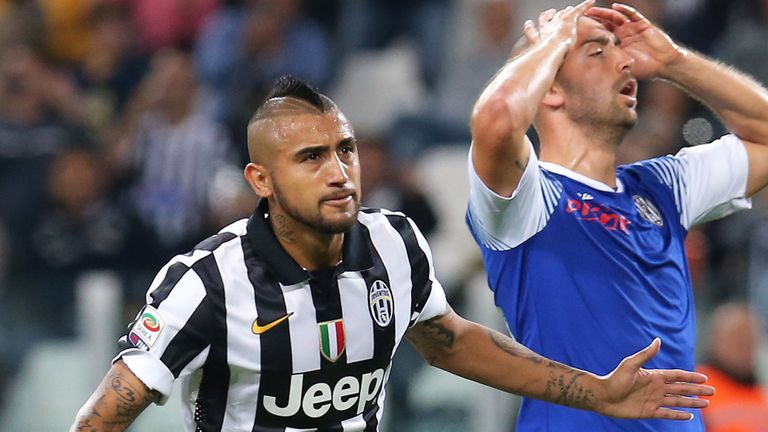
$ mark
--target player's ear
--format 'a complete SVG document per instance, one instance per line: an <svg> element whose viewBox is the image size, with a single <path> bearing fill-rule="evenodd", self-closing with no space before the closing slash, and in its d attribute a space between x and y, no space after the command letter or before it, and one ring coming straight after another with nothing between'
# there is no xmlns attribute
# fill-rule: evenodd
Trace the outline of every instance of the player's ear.
<svg viewBox="0 0 768 432"><path fill-rule="evenodd" d="M543 104L552 109L559 109L565 104L564 93L562 88L556 81L550 88L542 100Z"/></svg>
<svg viewBox="0 0 768 432"><path fill-rule="evenodd" d="M264 198L270 197L274 192L272 179L269 170L264 166L251 162L246 165L244 171L244 177L256 194Z"/></svg>

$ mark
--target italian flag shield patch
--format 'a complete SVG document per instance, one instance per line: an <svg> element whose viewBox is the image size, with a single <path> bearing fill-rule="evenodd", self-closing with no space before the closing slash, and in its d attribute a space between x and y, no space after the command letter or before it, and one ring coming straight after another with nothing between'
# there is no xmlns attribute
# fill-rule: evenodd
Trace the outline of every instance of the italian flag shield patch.
<svg viewBox="0 0 768 432"><path fill-rule="evenodd" d="M320 338L320 350L322 355L330 362L335 362L341 355L344 351L345 347L345 336L342 318L337 320L329 321L318 323Z"/></svg>

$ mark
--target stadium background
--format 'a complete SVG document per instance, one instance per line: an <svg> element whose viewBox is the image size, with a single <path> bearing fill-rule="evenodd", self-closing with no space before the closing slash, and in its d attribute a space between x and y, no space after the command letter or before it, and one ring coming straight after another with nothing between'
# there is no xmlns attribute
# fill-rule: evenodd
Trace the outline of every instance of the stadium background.
<svg viewBox="0 0 768 432"><path fill-rule="evenodd" d="M465 316L504 329L485 283L478 253L462 223L466 194L465 166L469 135L467 120L473 102L485 82L502 65L526 18L534 18L538 10L568 5L563 1L511 0L31 0L0 0L0 431L48 431L65 429L107 368L115 348L114 339L137 310L154 272L174 254L185 250L226 223L249 214L256 201L239 174L246 158L244 124L273 79L288 72L304 78L335 99L352 121L361 143L365 205L405 210L431 238L437 270L456 309ZM756 197L753 211L693 229L687 243L699 311L700 359L706 358L708 319L714 306L733 299L746 299L765 317L768 304L768 198ZM426 367L408 346L397 356L388 391L385 430L491 431L512 430L515 399ZM676 40L739 68L768 83L768 0L636 0L627 2L667 29ZM667 83L641 83L639 122L620 150L623 162L674 152L684 146L703 143L722 133L722 127L704 108ZM178 430L178 399L161 408L151 407L132 430ZM766 363L764 350L760 354L763 376Z"/></svg>

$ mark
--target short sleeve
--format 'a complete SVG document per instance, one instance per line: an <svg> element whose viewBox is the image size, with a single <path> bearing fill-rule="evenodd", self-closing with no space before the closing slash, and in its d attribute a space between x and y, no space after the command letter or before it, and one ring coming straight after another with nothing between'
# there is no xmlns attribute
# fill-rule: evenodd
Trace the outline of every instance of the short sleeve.
<svg viewBox="0 0 768 432"><path fill-rule="evenodd" d="M199 332L191 332L190 328L197 327L196 323L205 320L200 311L206 307L200 307L206 298L206 292L202 282L195 272L190 269L183 260L191 257L177 258L160 270L147 293L147 303L139 312L119 342L121 350L112 362L122 359L128 368L148 387L161 393L162 397L160 403L164 403L170 395L175 379L189 373L204 362L208 343L199 337L189 337L188 334L199 334Z"/></svg>
<svg viewBox="0 0 768 432"><path fill-rule="evenodd" d="M530 157L517 187L510 197L504 197L494 192L484 184L475 170L470 151L468 159L468 170L470 189L467 216L467 223L478 243L493 250L506 250L516 247L543 229L548 221L562 192L562 186L542 174L535 152L530 141L525 139L530 148Z"/></svg>
<svg viewBox="0 0 768 432"><path fill-rule="evenodd" d="M739 138L734 135L728 134L711 143L683 149L674 156L667 156L641 162L637 165L647 167L657 178L662 183L669 187L674 197L677 208L680 214L680 223L686 230L696 224L720 218L741 210L751 208L751 200L745 197L748 172L748 159L745 147Z"/></svg>
<svg viewBox="0 0 768 432"><path fill-rule="evenodd" d="M696 224L721 218L738 211L751 208L751 200L745 197L748 175L748 158L745 147L740 139L734 135L729 134L709 144L683 149L675 156L686 161L687 168L686 179L688 185L686 201L688 219L684 221L687 229Z"/></svg>
<svg viewBox="0 0 768 432"><path fill-rule="evenodd" d="M435 276L432 254L428 243L423 235L412 220L407 219L413 230L419 247L424 253L423 257L426 261L427 266L426 283L424 287L413 287L413 289L423 289L422 294L417 296L417 300L414 303L411 324L431 319L445 314L448 309L448 305L445 293L441 284Z"/></svg>

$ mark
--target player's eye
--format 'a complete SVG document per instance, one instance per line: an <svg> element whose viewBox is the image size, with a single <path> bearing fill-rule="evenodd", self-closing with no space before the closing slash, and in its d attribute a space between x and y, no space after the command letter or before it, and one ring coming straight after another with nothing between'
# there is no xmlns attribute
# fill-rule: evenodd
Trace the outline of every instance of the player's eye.
<svg viewBox="0 0 768 432"><path fill-rule="evenodd" d="M595 57L602 56L604 52L603 49L599 49L589 55Z"/></svg>

